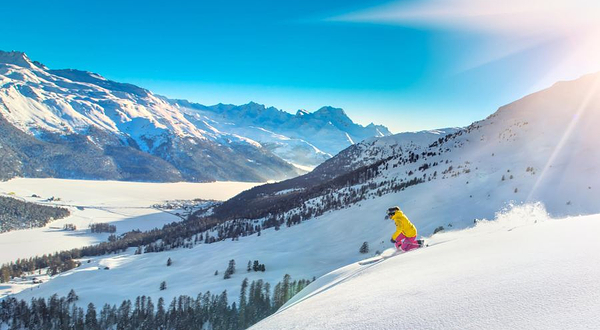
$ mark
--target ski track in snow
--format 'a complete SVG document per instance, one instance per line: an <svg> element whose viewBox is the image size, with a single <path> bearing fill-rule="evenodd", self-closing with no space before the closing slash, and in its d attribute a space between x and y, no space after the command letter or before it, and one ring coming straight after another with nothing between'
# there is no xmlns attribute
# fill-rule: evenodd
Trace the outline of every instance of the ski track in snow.
<svg viewBox="0 0 600 330"><path fill-rule="evenodd" d="M597 329L600 325L600 285L597 280L600 275L600 242L596 236L600 229L600 215L595 215L548 220L540 207L523 206L502 215L495 221L483 221L473 228L437 234L432 237L430 246L386 259L365 267L355 263L329 273L310 285L273 315L256 325L252 329L422 329L565 329Z"/></svg>

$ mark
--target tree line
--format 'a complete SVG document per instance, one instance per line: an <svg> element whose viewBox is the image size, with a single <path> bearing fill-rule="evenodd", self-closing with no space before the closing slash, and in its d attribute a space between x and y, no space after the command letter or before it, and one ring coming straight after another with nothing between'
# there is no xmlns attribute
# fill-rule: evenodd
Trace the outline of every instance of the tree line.
<svg viewBox="0 0 600 330"><path fill-rule="evenodd" d="M248 328L276 311L312 281L308 280L293 281L288 274L274 287L272 294L270 285L262 280L249 282L245 278L241 285L239 301L230 304L226 290L219 294L212 294L208 291L194 298L184 295L174 298L168 306L161 296L155 304L151 297L139 296L133 301L125 300L119 306L106 304L99 311L93 303L88 304L86 310L76 304L78 297L72 290L67 297L58 297L56 294L47 299L34 297L30 302L13 298L6 298L0 302L0 329L4 323L8 329L33 329L56 330L68 329L77 330L94 330L115 329L124 330L145 329L149 330L192 329L239 330Z"/></svg>
<svg viewBox="0 0 600 330"><path fill-rule="evenodd" d="M61 207L48 206L24 201L9 197L0 196L0 233L20 229L25 229L35 227L42 227L51 221L63 218L69 216L70 212L68 209Z"/></svg>
<svg viewBox="0 0 600 330"><path fill-rule="evenodd" d="M92 233L115 233L116 231L116 226L108 223L94 223L89 225L89 227Z"/></svg>

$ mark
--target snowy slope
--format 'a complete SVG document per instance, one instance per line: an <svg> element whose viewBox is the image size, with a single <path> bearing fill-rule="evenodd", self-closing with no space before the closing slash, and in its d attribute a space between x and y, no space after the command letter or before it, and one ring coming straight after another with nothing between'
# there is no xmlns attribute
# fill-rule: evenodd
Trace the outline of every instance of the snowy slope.
<svg viewBox="0 0 600 330"><path fill-rule="evenodd" d="M343 150L331 160L322 164L317 172L324 174L329 173L337 175L356 169L362 166L367 166L375 163L379 161L405 153L412 152L417 153L426 149L429 145L437 140L446 136L460 131L460 128L446 128L444 129L428 130L416 132L407 132L381 137L372 137Z"/></svg>
<svg viewBox="0 0 600 330"><path fill-rule="evenodd" d="M396 256L375 264L363 266L355 263L336 270L319 279L285 305L278 313L255 325L252 329L507 329L525 328L530 329L592 329L600 327L600 285L597 280L600 275L600 267L596 259L600 253L600 242L595 235L600 229L600 215L549 220L540 210L522 208L499 216L496 221L480 223L472 229L438 234L430 240L430 247Z"/></svg>
<svg viewBox="0 0 600 330"><path fill-rule="evenodd" d="M261 186L245 192L224 204L216 213L226 218L264 216L282 209L281 205L292 205L299 209L305 206L302 214L309 215L323 209L339 209L357 201L397 193L395 204L410 209L413 217L424 220L423 233L430 233L440 224L433 220L443 211L453 216L448 222L465 227L478 217L489 217L511 201L518 203L540 201L547 205L549 212L556 216L600 213L596 190L600 188L600 150L597 146L600 131L596 129L600 124L600 74L592 74L573 81L563 82L502 107L486 119L446 135L441 135L430 144L402 143L395 147L396 142L391 138L385 138L352 146L321 165L309 174L276 184ZM420 187L425 187L426 194L419 193ZM433 133L420 134L430 139ZM320 198L316 206L310 200ZM398 193L411 190L410 195ZM282 197L280 191L289 191Z"/></svg>

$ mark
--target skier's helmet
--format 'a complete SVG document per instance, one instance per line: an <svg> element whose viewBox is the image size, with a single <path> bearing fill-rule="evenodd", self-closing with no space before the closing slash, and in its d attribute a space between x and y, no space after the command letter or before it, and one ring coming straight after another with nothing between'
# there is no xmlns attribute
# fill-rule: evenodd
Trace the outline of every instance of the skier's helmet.
<svg viewBox="0 0 600 330"><path fill-rule="evenodd" d="M400 208L397 206L396 206L389 208L387 211L387 218L391 218L397 211L400 211Z"/></svg>

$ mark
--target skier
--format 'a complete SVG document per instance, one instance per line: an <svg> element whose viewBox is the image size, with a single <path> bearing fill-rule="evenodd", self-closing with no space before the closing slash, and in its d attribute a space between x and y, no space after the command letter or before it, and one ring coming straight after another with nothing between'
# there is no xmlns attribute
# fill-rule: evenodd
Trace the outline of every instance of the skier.
<svg viewBox="0 0 600 330"><path fill-rule="evenodd" d="M388 213L386 218L394 220L397 229L392 236L391 242L395 245L396 249L400 249L406 252L421 247L417 239L417 231L415 227L403 213L398 206L388 208Z"/></svg>

